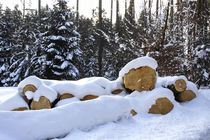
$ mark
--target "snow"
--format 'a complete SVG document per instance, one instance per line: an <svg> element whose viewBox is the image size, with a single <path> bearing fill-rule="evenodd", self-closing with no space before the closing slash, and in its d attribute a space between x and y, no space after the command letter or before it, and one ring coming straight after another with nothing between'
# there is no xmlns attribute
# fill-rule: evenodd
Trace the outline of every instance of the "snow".
<svg viewBox="0 0 210 140"><path fill-rule="evenodd" d="M129 95L124 98L128 99L131 105L132 109L133 109L138 113L148 113L148 112L152 105L156 103L156 99L166 97L175 105L176 105L172 91L168 90L170 89L162 88L157 88L151 91L144 91L140 93L141 92L135 91L133 92Z"/></svg>
<svg viewBox="0 0 210 140"><path fill-rule="evenodd" d="M62 106L68 104L76 102L80 102L80 100L78 98L74 97L73 98L69 98L60 100L56 105L56 107Z"/></svg>
<svg viewBox="0 0 210 140"><path fill-rule="evenodd" d="M133 60L128 63L123 67L119 73L119 77L123 77L124 75L124 74L128 73L131 69L136 69L141 67L146 66L153 68L155 71L156 69L158 66L158 65L155 59L154 59L150 57L146 56L144 57L140 57Z"/></svg>
<svg viewBox="0 0 210 140"><path fill-rule="evenodd" d="M98 125L119 120L120 119L129 117L129 112L130 110L128 101L122 97L116 96L113 97L109 96L104 96L94 100L82 102L76 102L63 106L58 107L53 109L45 110L33 111L15 112L5 111L0 112L0 137L7 138L3 140L20 139L18 140L25 139L30 140L39 139L43 139L52 138L60 136L64 136L74 129L78 129L86 131ZM3 135L2 137L1 132Z"/></svg>
<svg viewBox="0 0 210 140"><path fill-rule="evenodd" d="M28 105L27 104L19 94L18 94L16 89L12 88L8 89L9 88L0 88L0 110L3 111L8 111L19 108L20 107L27 107L28 109Z"/></svg>
<svg viewBox="0 0 210 140"><path fill-rule="evenodd" d="M35 86L38 90L34 94L30 92L27 93L27 97L30 99L32 98L36 100L37 102L39 99L39 97L44 96L48 98L52 103L57 97L58 92L61 95L65 93L69 93L80 99L87 95L94 95L98 96L105 95L111 95L111 92L118 89L122 89L122 84L121 86L122 81L119 77L116 81L111 81L105 78L101 77L94 77L81 79L77 81L65 81L49 80L39 79L38 77L34 76L30 76L19 83L18 88L19 93L22 95L23 93L23 89L27 84L31 84Z"/></svg>

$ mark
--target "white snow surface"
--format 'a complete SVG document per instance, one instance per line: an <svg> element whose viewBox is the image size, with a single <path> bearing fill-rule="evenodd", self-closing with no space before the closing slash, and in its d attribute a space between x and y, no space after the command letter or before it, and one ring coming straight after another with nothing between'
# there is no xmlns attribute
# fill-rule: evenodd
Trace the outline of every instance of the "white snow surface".
<svg viewBox="0 0 210 140"><path fill-rule="evenodd" d="M146 66L153 68L155 71L158 66L157 61L154 59L150 57L146 56L143 57L140 57L133 60L128 63L121 69L119 73L119 77L123 77L124 75L124 74L128 73L131 69L136 69L141 67Z"/></svg>
<svg viewBox="0 0 210 140"><path fill-rule="evenodd" d="M103 96L95 100L80 102L76 102L66 105L50 109L34 111L25 111L21 112L15 111L0 111L0 138L6 140L14 140L12 139L21 140L31 140L42 139L53 138L61 136L64 136L69 133L74 129L78 129L87 131L96 126L102 124L110 122L117 121L123 118L128 118L130 110L129 103L127 100L122 97L118 96Z"/></svg>
<svg viewBox="0 0 210 140"><path fill-rule="evenodd" d="M166 140L170 139L177 140L191 140L206 139L210 138L210 90L201 90L197 93L197 97L191 101L184 103L178 103L174 101L171 91L165 88L160 87L151 91L147 91L139 93L135 91L131 94L124 97L118 96L110 96L105 95L93 100L85 101L77 101L76 97L70 100L66 99L62 101L56 108L36 111L25 111L21 112L15 111L0 111L0 138L6 140L20 140L25 139L29 140L53 138L57 138L67 140L75 139L80 140L98 140L96 139L105 140L125 140L129 139L136 140L142 139L147 140ZM174 103L174 107L172 111L165 115L148 114L147 110L155 101L158 97L167 97ZM9 101L12 97L16 96L17 88L0 88L0 101ZM131 118L129 111L134 108L138 114ZM52 86L55 82L45 80L44 83L48 86Z"/></svg>
<svg viewBox="0 0 210 140"><path fill-rule="evenodd" d="M16 92L18 91L13 88L9 89L10 88L0 88L0 111L8 111L19 108L20 107L27 107L28 109L28 106L26 102L25 103L24 99L20 96L21 95ZM12 94L8 94L9 91Z"/></svg>

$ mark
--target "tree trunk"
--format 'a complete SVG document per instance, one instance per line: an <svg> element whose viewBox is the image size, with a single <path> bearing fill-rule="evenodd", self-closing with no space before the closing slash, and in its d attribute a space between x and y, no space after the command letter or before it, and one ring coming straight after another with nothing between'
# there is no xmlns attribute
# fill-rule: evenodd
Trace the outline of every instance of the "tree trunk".
<svg viewBox="0 0 210 140"><path fill-rule="evenodd" d="M158 18L158 14L159 6L159 0L156 0L156 20Z"/></svg>
<svg viewBox="0 0 210 140"><path fill-rule="evenodd" d="M166 11L165 24L163 29L162 32L161 45L163 46L165 42L165 34L168 24L167 26L168 22L169 12L170 2L168 2L167 10Z"/></svg>
<svg viewBox="0 0 210 140"><path fill-rule="evenodd" d="M76 18L78 24L79 22L79 0L77 0L77 6L76 7L77 15Z"/></svg>
<svg viewBox="0 0 210 140"><path fill-rule="evenodd" d="M116 0L116 31L119 32L119 0Z"/></svg>
<svg viewBox="0 0 210 140"><path fill-rule="evenodd" d="M171 34L173 38L173 26L174 22L173 24L174 19L173 21L174 14L174 10L173 5L174 7L174 2L175 1L171 0L171 4L170 7L171 5L170 10L170 29L172 34Z"/></svg>
<svg viewBox="0 0 210 140"><path fill-rule="evenodd" d="M113 0L111 0L111 16L110 14L111 23L112 25L113 19Z"/></svg>
<svg viewBox="0 0 210 140"><path fill-rule="evenodd" d="M99 76L102 76L102 61L103 55L102 57L103 53L103 39L100 37L99 36L98 43L99 50L98 53L98 58L99 72ZM102 18L102 0L99 0L99 30L102 30L102 21L103 23Z"/></svg>
<svg viewBox="0 0 210 140"><path fill-rule="evenodd" d="M125 15L127 15L127 0L125 0Z"/></svg>

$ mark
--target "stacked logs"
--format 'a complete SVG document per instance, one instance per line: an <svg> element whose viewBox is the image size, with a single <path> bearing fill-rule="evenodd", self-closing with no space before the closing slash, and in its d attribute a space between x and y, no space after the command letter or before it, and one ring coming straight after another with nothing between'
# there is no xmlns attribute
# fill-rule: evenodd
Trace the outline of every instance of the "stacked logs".
<svg viewBox="0 0 210 140"><path fill-rule="evenodd" d="M146 66L135 69L132 69L127 73L124 75L123 80L124 87L127 89L125 90L131 93L135 90L140 92L145 91L150 91L154 89L155 87L157 77L156 72L157 71L153 69L150 67ZM173 108L174 106L171 101L167 98L159 98L156 100L156 104L152 105L148 112L148 113L157 114L166 114L170 112ZM134 115L136 115L137 114L135 110L131 110L131 114Z"/></svg>
<svg viewBox="0 0 210 140"><path fill-rule="evenodd" d="M173 90L174 96L176 101L180 102L184 102L189 101L195 98L196 96L196 94L191 90L185 90L187 89L187 85L184 79L177 79L174 84L168 86L168 87L172 92Z"/></svg>

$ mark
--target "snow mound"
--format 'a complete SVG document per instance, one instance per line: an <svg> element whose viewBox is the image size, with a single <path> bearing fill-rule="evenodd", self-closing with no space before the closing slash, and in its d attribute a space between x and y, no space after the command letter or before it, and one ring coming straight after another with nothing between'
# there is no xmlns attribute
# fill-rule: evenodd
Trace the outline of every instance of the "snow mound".
<svg viewBox="0 0 210 140"><path fill-rule="evenodd" d="M133 92L129 95L125 97L130 103L131 107L138 113L148 113L152 105L155 104L157 99L160 98L166 97L175 105L176 103L174 99L174 97L172 91L166 88L157 88L151 91L144 91L140 93L141 92L135 91Z"/></svg>
<svg viewBox="0 0 210 140"><path fill-rule="evenodd" d="M76 102L80 102L80 100L78 98L74 97L73 98L69 98L60 100L55 106L57 107L65 105Z"/></svg>
<svg viewBox="0 0 210 140"><path fill-rule="evenodd" d="M94 77L81 79L77 81L65 81L49 80L39 79L39 78L35 76L31 76L21 81L18 86L18 90L21 95L22 95L24 86L31 84L35 86L36 86L37 90L35 93L33 93L29 91L26 92L26 96L30 99L34 98L37 102L39 99L39 97L44 96L48 98L52 103L57 97L58 92L61 95L65 93L67 93L71 94L80 99L87 95L94 95L98 96L105 95L111 95L111 91L118 89L122 89L122 82L120 78L114 81L109 81L108 79L101 77Z"/></svg>
<svg viewBox="0 0 210 140"><path fill-rule="evenodd" d="M198 92L198 89L196 85L190 81L188 81L186 77L182 75L180 76L173 76L159 77L157 78L156 87L156 88L163 87L167 87L173 84L175 84L175 81L179 79L183 79L186 83L187 89L185 90L192 90L197 96Z"/></svg>
<svg viewBox="0 0 210 140"><path fill-rule="evenodd" d="M30 84L34 85L37 89L43 84L41 79L35 76L30 76L21 81L18 85L18 91L19 93L23 93L23 90L26 85Z"/></svg>
<svg viewBox="0 0 210 140"><path fill-rule="evenodd" d="M7 111L3 112L0 112L0 129L2 134L4 134L12 139L28 139L26 140L43 139L53 138L63 136L71 132L73 129L88 130L98 125L118 120L122 118L128 118L130 111L129 101L124 98L119 96L103 96L95 100L88 101L82 102L76 102L48 110L29 111L19 112L11 112Z"/></svg>
<svg viewBox="0 0 210 140"><path fill-rule="evenodd" d="M150 57L146 56L144 57L140 57L133 60L128 63L121 69L119 73L119 77L123 77L124 75L124 74L128 73L131 69L136 69L141 67L146 66L153 68L155 71L158 66L157 61L154 59Z"/></svg>
<svg viewBox="0 0 210 140"><path fill-rule="evenodd" d="M27 107L28 109L28 105L20 95L21 94L16 93L15 94L6 100L0 102L0 110L3 111L10 111L14 109L16 109L22 107Z"/></svg>

